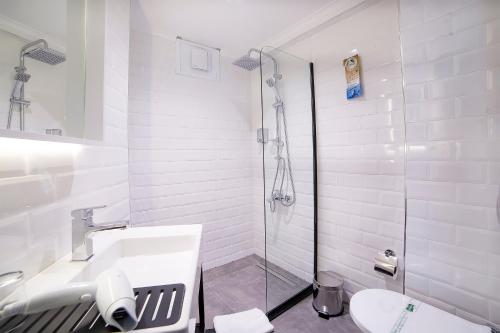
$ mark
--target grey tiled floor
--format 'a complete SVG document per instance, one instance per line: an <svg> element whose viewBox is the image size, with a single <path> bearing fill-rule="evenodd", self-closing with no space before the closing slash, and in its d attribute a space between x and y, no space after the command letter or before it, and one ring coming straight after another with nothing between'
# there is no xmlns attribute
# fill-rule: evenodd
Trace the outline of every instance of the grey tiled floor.
<svg viewBox="0 0 500 333"><path fill-rule="evenodd" d="M271 322L273 323L276 333L357 333L361 333L361 332L354 323L348 313L347 308L344 312L343 316L333 317L328 320L320 318L312 306L312 296L310 296Z"/></svg>
<svg viewBox="0 0 500 333"><path fill-rule="evenodd" d="M204 285L206 320L207 328L213 328L213 316L233 313L250 309L256 307L266 311L266 272L255 265L261 260L255 256L250 256L222 266L204 272ZM326 320L319 317L312 307L312 298L308 297L272 322L277 333L359 333L360 331L353 322L348 314ZM274 305L301 290L307 283L284 271L280 271L292 284L283 282L269 274L269 301Z"/></svg>

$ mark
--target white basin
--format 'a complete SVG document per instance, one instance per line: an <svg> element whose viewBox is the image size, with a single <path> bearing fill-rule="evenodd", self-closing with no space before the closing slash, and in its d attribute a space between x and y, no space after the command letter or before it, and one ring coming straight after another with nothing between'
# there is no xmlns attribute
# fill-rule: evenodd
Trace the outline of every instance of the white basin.
<svg viewBox="0 0 500 333"><path fill-rule="evenodd" d="M51 290L68 282L93 281L103 271L111 267L116 267L123 271L133 288L168 284L183 283L186 287L180 320L175 324L164 327L136 330L136 332L166 332L189 333L189 323L197 273L202 229L202 225L185 225L181 226L133 227L121 230L112 230L93 233L94 255L88 262L71 262L71 254L63 258L27 282L24 287L27 295L36 294Z"/></svg>

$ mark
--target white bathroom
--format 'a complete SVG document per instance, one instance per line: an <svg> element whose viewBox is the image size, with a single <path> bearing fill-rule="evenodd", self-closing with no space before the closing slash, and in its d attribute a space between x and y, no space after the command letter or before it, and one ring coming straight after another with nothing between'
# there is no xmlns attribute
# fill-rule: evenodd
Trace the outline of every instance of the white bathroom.
<svg viewBox="0 0 500 333"><path fill-rule="evenodd" d="M77 332L264 333L500 333L500 0L0 0L0 333Z"/></svg>

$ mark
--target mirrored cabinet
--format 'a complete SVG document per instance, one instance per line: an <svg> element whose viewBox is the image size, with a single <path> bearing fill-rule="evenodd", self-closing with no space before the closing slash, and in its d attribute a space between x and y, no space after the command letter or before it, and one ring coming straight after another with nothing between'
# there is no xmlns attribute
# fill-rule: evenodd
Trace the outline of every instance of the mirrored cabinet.
<svg viewBox="0 0 500 333"><path fill-rule="evenodd" d="M99 41L92 39L103 39L102 31L93 31L97 27L89 27L85 22L91 18L99 19L102 15L98 9L100 5L97 0L0 0L0 135L20 137L39 135L93 139L100 139L100 124L94 121L100 117L86 113L96 112L102 114L101 110L92 102L92 110L86 107L86 100L98 98L101 78L92 75L89 71L98 72L102 76L103 71L92 67L98 66L102 48L90 50L89 45L100 45ZM93 124L88 124L88 117L94 120Z"/></svg>

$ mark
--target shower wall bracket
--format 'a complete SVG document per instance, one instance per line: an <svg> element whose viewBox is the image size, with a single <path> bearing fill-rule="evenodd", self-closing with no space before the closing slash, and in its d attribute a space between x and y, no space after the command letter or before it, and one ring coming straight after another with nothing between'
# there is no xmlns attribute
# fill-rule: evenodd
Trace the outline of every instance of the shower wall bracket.
<svg viewBox="0 0 500 333"><path fill-rule="evenodd" d="M269 141L269 129L267 128L258 128L257 131L257 142L260 143L267 144Z"/></svg>

